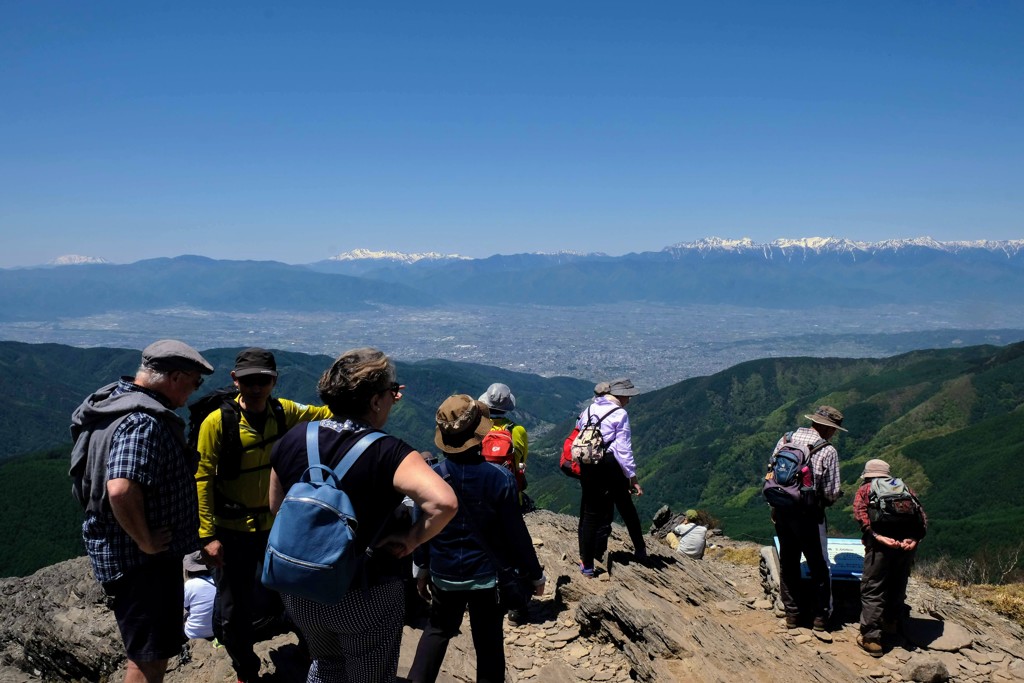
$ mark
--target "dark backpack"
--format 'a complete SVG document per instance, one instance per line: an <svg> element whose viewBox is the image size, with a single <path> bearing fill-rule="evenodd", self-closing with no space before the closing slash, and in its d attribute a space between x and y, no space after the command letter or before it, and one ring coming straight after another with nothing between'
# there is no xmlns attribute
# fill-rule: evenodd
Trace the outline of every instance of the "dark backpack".
<svg viewBox="0 0 1024 683"><path fill-rule="evenodd" d="M187 442L190 448L197 450L201 425L208 415L215 410L221 410L222 428L222 447L219 455L216 476L220 479L234 479L239 476L241 468L241 459L244 452L262 447L281 438L288 430L283 407L278 399L271 397L269 403L273 415L277 422L277 434L243 448L239 431L240 421L240 408L236 400L238 389L233 386L218 389L196 400L188 405L189 417Z"/></svg>
<svg viewBox="0 0 1024 683"><path fill-rule="evenodd" d="M571 443L571 454L572 462L581 465L597 464L603 459L608 449L608 444L604 441L600 427L602 422L609 416L622 408L616 407L604 415L596 419L588 407L587 418Z"/></svg>
<svg viewBox="0 0 1024 683"><path fill-rule="evenodd" d="M514 475L517 486L517 492L525 489L525 473L519 471L514 459L514 445L511 432L516 425L510 421L506 426L492 430L485 435L482 440L482 454L485 460L499 465L510 471Z"/></svg>
<svg viewBox="0 0 1024 683"><path fill-rule="evenodd" d="M352 446L334 469L322 464L319 454L319 422L309 422L306 431L306 446L309 466L298 482L291 486L276 516L268 539L262 577L262 584L271 589L324 604L336 604L345 596L362 559L368 557L372 544L361 553L357 546L356 533L359 525L350 499L341 486L342 479L368 446L386 434L374 430L363 436Z"/></svg>
<svg viewBox="0 0 1024 683"><path fill-rule="evenodd" d="M819 439L809 447L792 441L793 432L788 432L784 437L784 444L770 459L768 470L764 477L762 493L768 504L774 508L790 508L797 509L813 507L817 502L816 488L811 465L811 455L830 443L824 439Z"/></svg>
<svg viewBox="0 0 1024 683"><path fill-rule="evenodd" d="M918 499L909 490L900 478L879 477L872 480L869 491L868 512L872 530L878 534L900 540L911 538L917 539L921 537L924 527L922 508Z"/></svg>

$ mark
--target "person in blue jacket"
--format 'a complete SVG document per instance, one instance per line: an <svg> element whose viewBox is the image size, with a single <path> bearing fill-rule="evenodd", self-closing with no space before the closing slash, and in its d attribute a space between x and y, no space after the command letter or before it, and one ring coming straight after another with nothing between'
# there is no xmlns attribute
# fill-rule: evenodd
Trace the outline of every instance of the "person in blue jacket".
<svg viewBox="0 0 1024 683"><path fill-rule="evenodd" d="M430 604L429 624L423 631L408 678L412 683L432 683L438 676L450 639L458 634L465 612L469 609L471 632L477 658L477 682L505 682L505 665L503 629L504 606L499 603L496 566L491 553L505 566L518 567L521 574L532 580L535 596L543 595L546 580L518 505L518 493L513 475L505 468L485 461L481 454L481 442L492 426L487 405L463 393L446 398L436 413L435 444L447 456L445 462L432 466L452 487L459 499L459 511L446 528L417 551L414 557L418 591ZM480 540L481 534L486 538L490 553Z"/></svg>

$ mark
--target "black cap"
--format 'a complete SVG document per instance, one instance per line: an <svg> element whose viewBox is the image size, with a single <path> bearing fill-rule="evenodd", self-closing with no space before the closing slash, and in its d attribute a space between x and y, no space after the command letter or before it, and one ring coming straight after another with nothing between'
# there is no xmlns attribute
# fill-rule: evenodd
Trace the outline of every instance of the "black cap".
<svg viewBox="0 0 1024 683"><path fill-rule="evenodd" d="M277 378L276 360L272 352L258 347L252 347L243 350L237 356L233 372L236 378L254 375L265 375Z"/></svg>

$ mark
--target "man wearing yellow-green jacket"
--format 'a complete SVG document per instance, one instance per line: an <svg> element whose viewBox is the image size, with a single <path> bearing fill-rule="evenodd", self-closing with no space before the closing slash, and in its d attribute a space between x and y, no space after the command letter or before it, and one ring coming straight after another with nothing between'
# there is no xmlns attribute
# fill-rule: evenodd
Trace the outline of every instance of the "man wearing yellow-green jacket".
<svg viewBox="0 0 1024 683"><path fill-rule="evenodd" d="M231 375L238 392L234 400L211 412L202 423L198 439L200 461L196 476L199 503L200 541L206 562L213 568L217 591L214 625L215 635L226 648L240 683L258 679L260 663L253 651L253 604L273 516L269 508L270 454L276 440L295 424L331 417L328 407L306 405L271 396L278 377L276 359L269 350L249 347L239 353Z"/></svg>

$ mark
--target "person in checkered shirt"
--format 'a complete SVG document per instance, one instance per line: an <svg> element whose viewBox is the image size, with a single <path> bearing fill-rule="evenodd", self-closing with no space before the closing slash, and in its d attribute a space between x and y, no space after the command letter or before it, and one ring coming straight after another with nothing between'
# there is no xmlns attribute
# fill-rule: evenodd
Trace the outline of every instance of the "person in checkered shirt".
<svg viewBox="0 0 1024 683"><path fill-rule="evenodd" d="M803 608L813 608L813 630L825 631L832 611L831 580L827 557L827 524L825 510L842 495L837 450L829 441L839 431L848 431L842 426L843 414L832 406L822 405L812 414L803 416L812 422L811 427L802 427L781 437L774 450L776 454L787 442L805 445L811 452L811 471L815 489L816 504L810 507L772 508L771 516L779 542L780 580L780 594L786 614L786 628L795 628L800 625ZM802 595L800 560L801 554L806 558L811 575L812 595Z"/></svg>
<svg viewBox="0 0 1024 683"><path fill-rule="evenodd" d="M72 456L73 491L85 509L86 517L82 527L83 539L95 576L103 588L118 625L127 658L126 683L158 683L163 680L169 658L179 653L185 640L182 616L184 600L182 556L199 549L197 496L194 478L199 454L187 446L182 418L175 413L215 369L193 348L177 340L159 340L146 348L135 376L126 376L90 394L72 416L72 435L76 443Z"/></svg>

